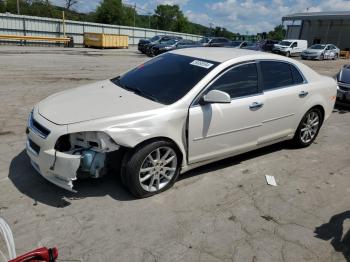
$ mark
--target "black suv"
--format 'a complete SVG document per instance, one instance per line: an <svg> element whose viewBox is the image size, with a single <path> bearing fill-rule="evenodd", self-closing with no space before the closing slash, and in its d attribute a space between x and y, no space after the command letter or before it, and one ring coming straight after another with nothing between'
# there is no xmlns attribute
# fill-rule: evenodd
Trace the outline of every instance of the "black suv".
<svg viewBox="0 0 350 262"><path fill-rule="evenodd" d="M183 38L175 36L158 35L156 36L155 36L150 39L141 39L138 44L138 50L143 53L145 54L149 54L151 49L154 45L163 43L173 39L177 39L180 40Z"/></svg>

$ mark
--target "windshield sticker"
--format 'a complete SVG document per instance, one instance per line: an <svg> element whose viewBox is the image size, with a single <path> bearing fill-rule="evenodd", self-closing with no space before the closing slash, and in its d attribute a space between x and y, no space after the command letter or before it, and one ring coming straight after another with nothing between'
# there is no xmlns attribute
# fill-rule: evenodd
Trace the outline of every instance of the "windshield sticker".
<svg viewBox="0 0 350 262"><path fill-rule="evenodd" d="M210 68L215 64L213 64L203 61L197 60L195 60L190 63L190 64L196 66L197 66L208 69Z"/></svg>

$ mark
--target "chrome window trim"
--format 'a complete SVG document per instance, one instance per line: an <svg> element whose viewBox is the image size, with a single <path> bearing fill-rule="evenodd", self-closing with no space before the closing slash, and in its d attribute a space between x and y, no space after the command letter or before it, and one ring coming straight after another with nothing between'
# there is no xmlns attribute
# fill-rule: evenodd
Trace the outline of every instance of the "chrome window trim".
<svg viewBox="0 0 350 262"><path fill-rule="evenodd" d="M272 89L264 90L263 91L263 93L271 91L275 91L275 90L287 88L291 87L296 86L307 84L308 84L308 82L304 75L298 67L294 64L290 62L286 61L271 59L258 59L260 60L256 60L258 65L260 61L265 62L279 62L289 64L290 66L294 66L297 70L301 76L303 80L303 82L301 83L288 85L277 87ZM263 75L261 71L262 77ZM263 86L262 85L262 90L263 88ZM259 66L260 68L260 65Z"/></svg>
<svg viewBox="0 0 350 262"><path fill-rule="evenodd" d="M210 81L198 94L192 102L190 106L190 108L200 106L198 103L200 98L219 78L232 69L233 69L240 66L250 64L255 64L257 68L258 82L258 91L260 91L259 86L259 71L258 66L255 61L256 60L251 60L247 61L239 63L229 66L225 69L223 70L212 79ZM243 96L239 97L231 98L231 101L238 99L240 99L254 96L261 95L264 93L262 92L258 92L258 93L250 95Z"/></svg>

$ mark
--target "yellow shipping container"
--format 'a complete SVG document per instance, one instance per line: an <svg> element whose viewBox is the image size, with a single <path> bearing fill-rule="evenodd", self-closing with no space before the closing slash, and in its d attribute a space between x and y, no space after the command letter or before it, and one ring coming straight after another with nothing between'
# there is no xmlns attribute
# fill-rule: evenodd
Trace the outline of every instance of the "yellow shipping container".
<svg viewBox="0 0 350 262"><path fill-rule="evenodd" d="M84 46L87 47L109 48L128 48L128 36L126 35L103 34L101 34L103 33L84 33Z"/></svg>

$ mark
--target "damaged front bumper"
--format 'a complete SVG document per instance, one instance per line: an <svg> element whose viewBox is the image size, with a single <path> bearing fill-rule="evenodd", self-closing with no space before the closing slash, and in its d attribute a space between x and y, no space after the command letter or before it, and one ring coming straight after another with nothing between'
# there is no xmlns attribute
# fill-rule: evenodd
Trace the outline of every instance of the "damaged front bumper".
<svg viewBox="0 0 350 262"><path fill-rule="evenodd" d="M54 149L57 139L62 135L67 133L67 125L57 125L43 118L38 112L34 110L29 117L28 122L26 149L27 153L35 170L41 174L44 178L58 186L71 191L75 191L73 188L73 183L77 178L77 171L79 168L81 160L81 156L60 152Z"/></svg>

